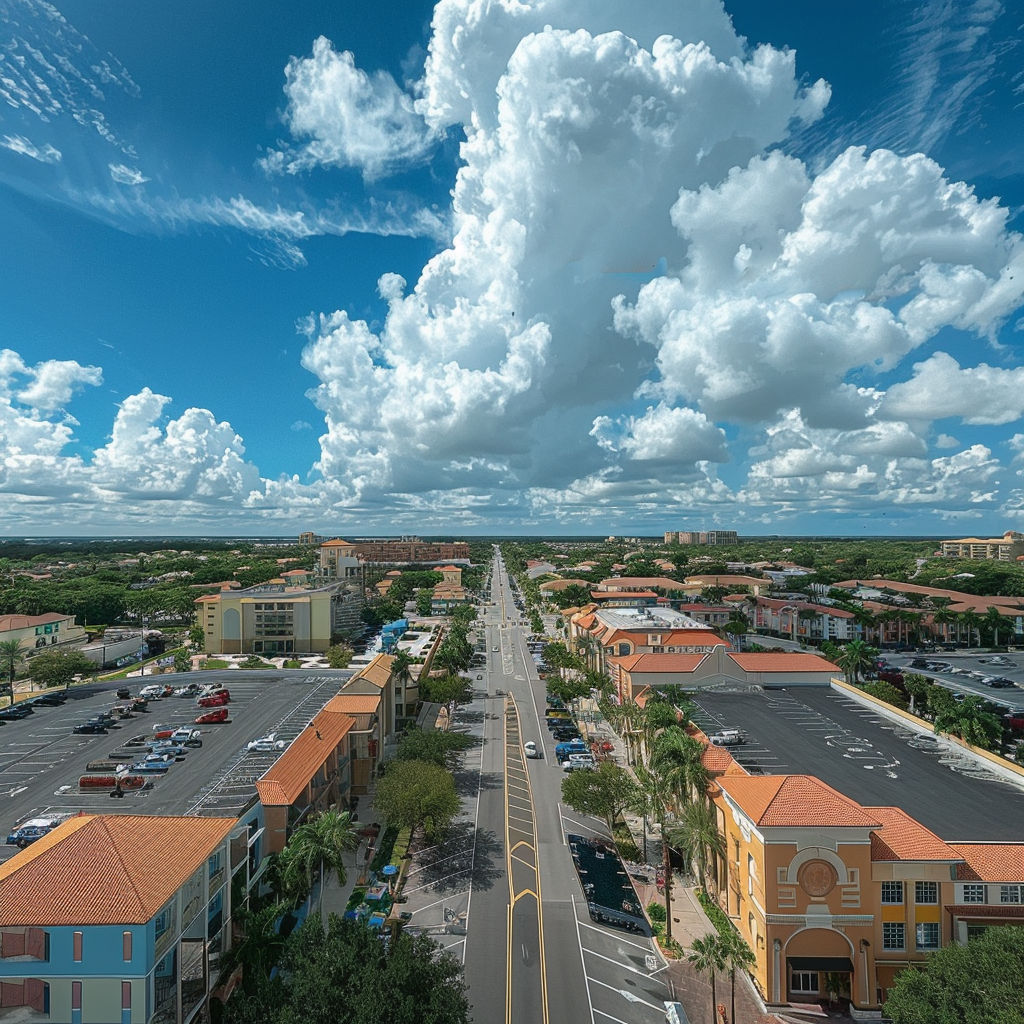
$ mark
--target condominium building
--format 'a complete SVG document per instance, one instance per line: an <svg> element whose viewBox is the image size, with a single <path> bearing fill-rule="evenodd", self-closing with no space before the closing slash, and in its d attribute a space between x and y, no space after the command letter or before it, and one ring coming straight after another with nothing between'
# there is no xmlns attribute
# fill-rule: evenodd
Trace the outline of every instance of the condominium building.
<svg viewBox="0 0 1024 1024"><path fill-rule="evenodd" d="M719 531L665 531L664 536L664 544L719 546L739 543L737 531Z"/></svg>
<svg viewBox="0 0 1024 1024"><path fill-rule="evenodd" d="M404 537L397 540L358 540L353 543L354 553L362 562L391 564L448 562L456 560L466 562L470 561L469 542L425 542L415 537Z"/></svg>
<svg viewBox="0 0 1024 1024"><path fill-rule="evenodd" d="M945 540L941 542L940 549L942 556L955 559L974 560L988 560L1011 561L1024 554L1024 534L1008 530L1001 538L982 539L978 538L966 538L954 540Z"/></svg>

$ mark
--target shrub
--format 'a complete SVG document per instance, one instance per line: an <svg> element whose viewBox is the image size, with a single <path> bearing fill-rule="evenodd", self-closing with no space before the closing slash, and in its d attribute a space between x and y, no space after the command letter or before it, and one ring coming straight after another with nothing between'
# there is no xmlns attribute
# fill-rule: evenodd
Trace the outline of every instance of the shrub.
<svg viewBox="0 0 1024 1024"><path fill-rule="evenodd" d="M639 862L643 860L641 852L637 846L626 824L620 823L614 828L613 838L621 859L632 862Z"/></svg>
<svg viewBox="0 0 1024 1024"><path fill-rule="evenodd" d="M719 905L710 898L703 888L698 887L695 891L703 909L718 933L724 938L729 938L736 932L732 922Z"/></svg>
<svg viewBox="0 0 1024 1024"><path fill-rule="evenodd" d="M657 922L665 922L667 915L664 905L656 901L651 901L646 908L647 914L652 923Z"/></svg>

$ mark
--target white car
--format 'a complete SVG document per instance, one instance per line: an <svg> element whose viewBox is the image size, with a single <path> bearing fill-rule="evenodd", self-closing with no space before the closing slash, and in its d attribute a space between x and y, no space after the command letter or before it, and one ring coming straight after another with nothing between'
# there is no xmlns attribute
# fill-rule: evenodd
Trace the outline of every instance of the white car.
<svg viewBox="0 0 1024 1024"><path fill-rule="evenodd" d="M592 770L596 768L596 763L594 757L589 754L574 754L569 754L569 758L563 763L563 772L572 772L578 770Z"/></svg>
<svg viewBox="0 0 1024 1024"><path fill-rule="evenodd" d="M277 732L271 732L264 736L251 741L247 745L247 750L255 752L271 752L284 749L287 745L285 741L277 738Z"/></svg>
<svg viewBox="0 0 1024 1024"><path fill-rule="evenodd" d="M535 759L541 759L543 754L534 741L526 741L523 748L526 758Z"/></svg>
<svg viewBox="0 0 1024 1024"><path fill-rule="evenodd" d="M156 697L161 697L164 693L164 684L151 684L141 688L139 695L142 697L149 699Z"/></svg>

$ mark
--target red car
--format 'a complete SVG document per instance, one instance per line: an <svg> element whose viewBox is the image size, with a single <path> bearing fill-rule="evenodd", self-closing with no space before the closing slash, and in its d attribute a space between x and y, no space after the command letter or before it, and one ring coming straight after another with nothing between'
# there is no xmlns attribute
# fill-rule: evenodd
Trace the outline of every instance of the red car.
<svg viewBox="0 0 1024 1024"><path fill-rule="evenodd" d="M225 706L228 702L227 694L219 693L206 697L202 697L197 700L197 706L201 708L213 708Z"/></svg>
<svg viewBox="0 0 1024 1024"><path fill-rule="evenodd" d="M226 707L222 706L216 710L210 711L199 715L194 721L195 724L214 724L223 723L228 721L228 711Z"/></svg>

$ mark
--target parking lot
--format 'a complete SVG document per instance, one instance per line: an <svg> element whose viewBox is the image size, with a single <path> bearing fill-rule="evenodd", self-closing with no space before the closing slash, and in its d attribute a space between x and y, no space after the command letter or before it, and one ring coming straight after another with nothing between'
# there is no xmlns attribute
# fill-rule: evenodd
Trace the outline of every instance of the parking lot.
<svg viewBox="0 0 1024 1024"><path fill-rule="evenodd" d="M738 729L743 742L728 748L733 757L753 774L812 774L864 806L899 806L945 841L1018 841L1024 806L1024 788L1006 781L944 739L929 741L910 728L893 722L842 692L828 688L795 688L788 690L699 694L694 722L706 731Z"/></svg>
<svg viewBox="0 0 1024 1024"><path fill-rule="evenodd" d="M909 672L924 675L938 684L966 695L977 695L1009 709L1024 708L1024 655L1013 652L1002 654L990 654L984 651L960 650L954 653L944 652L923 654L917 653L897 654L885 651L882 655L892 669L905 673ZM1013 682L1013 686L983 684L982 678L993 678ZM924 667L921 662L931 663L934 667Z"/></svg>
<svg viewBox="0 0 1024 1024"><path fill-rule="evenodd" d="M72 689L64 706L37 708L31 716L0 725L0 840L24 820L37 817L74 815L79 812L230 815L240 813L255 794L253 783L280 755L281 751L249 752L247 743L274 730L287 745L335 693L350 672L296 673L222 671L160 677L169 682L223 683L231 692L228 723L192 726L201 730L202 747L190 749L182 761L172 764L165 775L149 776L145 790L126 793L123 799L111 799L108 791L80 791L78 782L90 762L107 759L131 737L152 735L153 725L190 726L201 711L194 698L168 697L151 701L146 711L110 724L106 734L74 735L72 727L115 705L117 684ZM0 862L17 853L16 846L0 845ZM130 686L133 694L152 679L146 678Z"/></svg>

